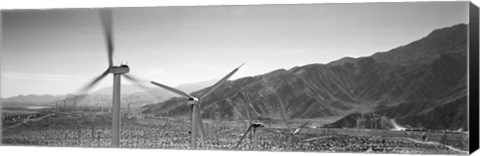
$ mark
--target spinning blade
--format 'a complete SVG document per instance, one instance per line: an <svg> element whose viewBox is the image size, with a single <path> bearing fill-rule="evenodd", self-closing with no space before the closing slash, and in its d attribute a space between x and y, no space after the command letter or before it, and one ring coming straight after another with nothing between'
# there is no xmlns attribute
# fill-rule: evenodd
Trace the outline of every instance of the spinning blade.
<svg viewBox="0 0 480 156"><path fill-rule="evenodd" d="M249 131L250 133L252 126L253 125L250 125L241 137L234 149L238 149L238 147L242 142L245 138Z"/></svg>
<svg viewBox="0 0 480 156"><path fill-rule="evenodd" d="M201 95L198 97L203 98L207 96L213 92L223 84L225 83L227 79L231 77L234 73L238 71L238 69L244 65L244 63L242 64L224 77L219 81L212 86L205 92Z"/></svg>
<svg viewBox="0 0 480 156"><path fill-rule="evenodd" d="M102 79L109 74L109 69L107 69L107 70L102 73L102 74L97 77L91 82L89 83L84 87L78 91L77 90L76 94L83 94L87 92L97 83Z"/></svg>
<svg viewBox="0 0 480 156"><path fill-rule="evenodd" d="M168 86L152 81L150 82L155 85L170 91L182 96L189 98L196 98L182 91Z"/></svg>
<svg viewBox="0 0 480 156"><path fill-rule="evenodd" d="M113 19L112 18L112 10L110 9L102 9L98 12L100 12L100 16L104 32L107 48L108 59L109 63L109 67L112 67L113 65L113 52L114 48L113 43L113 38L112 29L113 31L112 23Z"/></svg>
<svg viewBox="0 0 480 156"><path fill-rule="evenodd" d="M138 86L143 89L147 91L148 91L151 89L144 84L149 81L143 81L130 74L122 74L123 76L129 80L134 83L134 85Z"/></svg>

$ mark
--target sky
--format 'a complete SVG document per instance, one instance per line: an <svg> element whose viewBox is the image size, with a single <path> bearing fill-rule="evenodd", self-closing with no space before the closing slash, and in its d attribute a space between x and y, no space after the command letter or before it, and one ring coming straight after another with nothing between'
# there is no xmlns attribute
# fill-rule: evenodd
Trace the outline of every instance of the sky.
<svg viewBox="0 0 480 156"><path fill-rule="evenodd" d="M230 80L262 74L279 69L288 69L298 66L316 63L327 63L347 56L354 57L368 56L378 52L384 52L422 38L435 29L446 27L461 23L468 23L467 14L467 2L424 2L410 3L371 3L272 5L214 6L115 8L113 12L114 42L114 64L128 63L132 75L148 80L159 82L170 86L219 79L241 64L246 63ZM1 82L1 98L20 95L37 94L65 94L74 92L102 73L108 66L106 47L97 9L79 9L2 10ZM112 76L110 74L91 90L93 91L112 85ZM122 80L122 84L129 84L127 80Z"/></svg>

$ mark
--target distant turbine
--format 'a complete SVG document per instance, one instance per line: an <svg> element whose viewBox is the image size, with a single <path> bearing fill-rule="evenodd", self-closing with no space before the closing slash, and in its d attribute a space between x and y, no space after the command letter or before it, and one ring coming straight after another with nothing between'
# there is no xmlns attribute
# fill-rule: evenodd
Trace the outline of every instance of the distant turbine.
<svg viewBox="0 0 480 156"><path fill-rule="evenodd" d="M252 102L253 101L247 91L243 88L242 87L242 91L244 94L245 100L244 100L245 102L243 103L247 109L247 117L249 121L249 125L245 132L244 133L240 138L240 139L234 149L238 149L239 146L245 138L250 131L250 138L253 132L253 149L256 150L258 149L258 130L263 127L264 127L264 125L260 123L254 123L252 120L252 114L250 109L250 105ZM252 138L249 139L252 140Z"/></svg>
<svg viewBox="0 0 480 156"><path fill-rule="evenodd" d="M287 133L288 137L287 144L287 151L291 151L295 143L294 144L294 139L297 140L299 140L296 136L299 132L309 124L308 120L307 122L306 122L293 130L294 131L288 132ZM280 112L282 119L282 120L288 128L290 131L292 128L288 123L282 111Z"/></svg>
<svg viewBox="0 0 480 156"><path fill-rule="evenodd" d="M242 64L220 80L212 86L206 91L201 94L198 98L194 96L188 94L182 91L162 84L152 81L150 82L153 84L167 90L182 96L188 98L187 106L191 107L191 148L196 150L197 146L197 128L200 128L200 134L203 141L204 137L204 131L202 119L200 112L200 100L202 99L216 90L223 84L236 72L237 72L240 67L244 65L245 64Z"/></svg>
<svg viewBox="0 0 480 156"><path fill-rule="evenodd" d="M299 132L309 124L309 122L308 121L294 129L292 130L294 131L287 132L275 131L268 128L262 125L253 125L252 123L251 127L256 126L256 128L261 128L266 131L274 133L283 134L281 135L286 134L287 136L287 150L290 152L294 144L294 139L299 140L296 136ZM272 87L270 86L265 78L262 78L263 85L266 86L267 91L272 92L278 99L282 107L285 106L285 105L278 94L274 91ZM289 130L293 129L292 128L287 122L283 111L279 111L281 116L282 120ZM256 150L255 148L258 148L258 143L257 145L258 139L258 134L254 132L254 146L254 150ZM239 144L243 141L244 136L252 129L249 127L244 134L240 140L235 148L237 148Z"/></svg>

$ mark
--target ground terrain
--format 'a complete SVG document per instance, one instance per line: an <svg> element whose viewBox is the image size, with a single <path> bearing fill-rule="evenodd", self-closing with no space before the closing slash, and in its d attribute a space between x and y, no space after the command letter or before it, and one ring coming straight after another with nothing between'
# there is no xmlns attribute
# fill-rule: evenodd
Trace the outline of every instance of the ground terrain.
<svg viewBox="0 0 480 156"><path fill-rule="evenodd" d="M414 132L362 129L312 128L310 127L302 130L297 136L291 151L326 152L361 152L384 153L463 154L468 150L468 133L455 133L429 132L426 136L431 140L422 140L423 132ZM33 114L13 115L2 119L2 136L1 141L3 145L42 146L50 146L57 147L61 146L76 147L110 147L110 118L111 114L107 112L88 113L77 111L79 112L57 113L45 112ZM130 116L126 115L122 118L121 141L121 148L184 149L189 149L190 143L190 122L185 119L166 117L156 117ZM205 120L206 139L204 145L200 145L200 149L223 150L235 150L234 148L247 126L246 121L218 120ZM270 121L265 123L264 129L259 129L259 150L276 151L287 151L287 135L284 134L294 129L289 129L280 121ZM251 140L247 137L237 150L252 150ZM292 126L297 126L300 121L289 121Z"/></svg>

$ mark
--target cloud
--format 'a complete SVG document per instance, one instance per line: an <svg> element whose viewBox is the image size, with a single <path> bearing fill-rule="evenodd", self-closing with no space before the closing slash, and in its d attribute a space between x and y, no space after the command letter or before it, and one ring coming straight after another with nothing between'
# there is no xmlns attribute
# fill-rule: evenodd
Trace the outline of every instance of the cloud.
<svg viewBox="0 0 480 156"><path fill-rule="evenodd" d="M33 73L11 72L13 71L11 71L2 71L0 76L8 79L25 80L37 80L56 81L83 81L86 79L82 77L68 75L56 74Z"/></svg>

